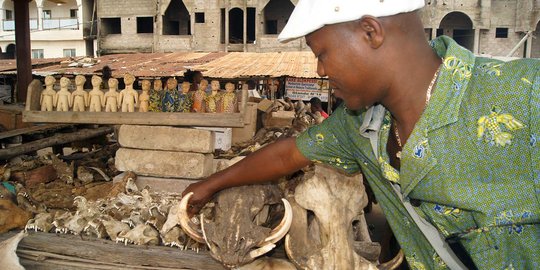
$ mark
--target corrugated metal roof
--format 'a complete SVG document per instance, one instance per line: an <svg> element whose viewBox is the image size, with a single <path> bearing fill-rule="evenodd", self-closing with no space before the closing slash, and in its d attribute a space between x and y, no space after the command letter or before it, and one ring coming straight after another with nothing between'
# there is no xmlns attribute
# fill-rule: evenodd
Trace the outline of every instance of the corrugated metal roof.
<svg viewBox="0 0 540 270"><path fill-rule="evenodd" d="M305 78L318 78L316 71L317 64L314 55L310 52L280 52L258 53L230 52L232 53L218 52L205 53L195 52L176 52L172 53L147 53L106 55L92 60L94 64L83 67L83 58L72 62L72 65L81 64L77 66L69 66L65 63L61 64L69 58L47 59L32 59L33 74L42 76L51 75L95 75L100 75L103 66L107 65L112 69L113 77L121 77L126 73L130 73L137 77L156 77L183 76L185 69L202 70L205 77L212 78L234 79L256 77L278 77L285 76ZM0 60L0 74L16 74L15 60Z"/></svg>
<svg viewBox="0 0 540 270"><path fill-rule="evenodd" d="M317 66L316 57L310 52L280 52L258 53L232 52L225 56L205 64L198 65L196 68L203 71L204 77L223 78L228 78L232 79L236 78L257 77L276 77L287 76L305 78L319 78L316 72Z"/></svg>

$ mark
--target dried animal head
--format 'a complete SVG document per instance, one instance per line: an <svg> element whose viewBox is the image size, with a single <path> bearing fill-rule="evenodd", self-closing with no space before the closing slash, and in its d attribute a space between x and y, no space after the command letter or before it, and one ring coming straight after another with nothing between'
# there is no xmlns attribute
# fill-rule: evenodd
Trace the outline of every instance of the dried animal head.
<svg viewBox="0 0 540 270"><path fill-rule="evenodd" d="M130 229L129 225L126 224L116 220L109 216L105 215L101 217L101 221L105 228L107 234L111 240L115 241L117 240L120 233L125 233L129 231Z"/></svg>
<svg viewBox="0 0 540 270"><path fill-rule="evenodd" d="M52 229L53 215L52 213L39 213L32 219L30 219L25 227L25 231L28 230L33 230L37 232L37 231L48 232Z"/></svg>
<svg viewBox="0 0 540 270"><path fill-rule="evenodd" d="M304 179L296 188L294 196L296 203L292 202L295 214L294 224L285 241L286 252L290 259L301 269L377 269L376 263L371 262L357 254L354 249L354 240L352 228L353 224L367 203L367 198L362 180L360 175L348 176L334 169L316 164L314 173L305 175ZM315 216L313 220L318 228L318 235L310 235L310 225L307 219L307 210L312 211ZM398 258L390 264L379 265L379 267L397 267L400 262Z"/></svg>
<svg viewBox="0 0 540 270"><path fill-rule="evenodd" d="M58 211L57 213L56 211L52 224L55 228L55 233L67 233L68 231L67 227L66 226L67 222L72 218L72 214L70 212L66 211Z"/></svg>
<svg viewBox="0 0 540 270"><path fill-rule="evenodd" d="M136 227L129 231L124 233L120 233L115 241L121 241L125 243L132 243L138 245L159 245L159 233L155 228L150 225L146 224L140 224L136 226Z"/></svg>
<svg viewBox="0 0 540 270"><path fill-rule="evenodd" d="M177 247L183 250L186 245L189 238L180 227L176 226L163 235L162 233L162 241L165 246Z"/></svg>
<svg viewBox="0 0 540 270"><path fill-rule="evenodd" d="M216 197L213 221L205 221L201 214L201 233L194 226L187 216L187 203L192 194L185 195L180 204L180 225L190 237L200 242L205 241L210 250L212 256L226 267L231 268L243 265L251 262L256 258L266 253L274 248L276 243L288 232L292 219L292 212L289 204L286 200L282 199L285 209L284 217L279 224L273 229L261 226L259 220L258 215L268 216L267 210L269 206L278 206L281 198L281 193L276 185L255 185L232 188L220 192Z"/></svg>

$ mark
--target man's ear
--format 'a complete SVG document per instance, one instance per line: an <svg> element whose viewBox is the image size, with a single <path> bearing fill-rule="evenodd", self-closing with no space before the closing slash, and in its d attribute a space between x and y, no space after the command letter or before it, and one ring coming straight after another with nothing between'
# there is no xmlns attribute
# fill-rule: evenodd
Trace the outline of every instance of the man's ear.
<svg viewBox="0 0 540 270"><path fill-rule="evenodd" d="M360 25L359 26L364 33L364 37L373 49L377 49L383 44L385 36L385 32L383 27L380 21L375 17L367 15L363 17L358 21Z"/></svg>

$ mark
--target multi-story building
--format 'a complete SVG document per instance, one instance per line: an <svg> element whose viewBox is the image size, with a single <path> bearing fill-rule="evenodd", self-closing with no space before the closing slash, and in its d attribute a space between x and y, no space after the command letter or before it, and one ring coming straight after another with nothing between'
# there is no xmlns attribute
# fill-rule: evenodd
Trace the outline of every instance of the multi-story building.
<svg viewBox="0 0 540 270"><path fill-rule="evenodd" d="M298 40L285 44L279 44L276 39L277 35L283 28L294 7L299 0L99 0L97 6L97 13L99 22L98 49L101 54L128 52L195 51L237 51L260 52L294 50L308 50L304 40ZM539 37L540 0L426 0L427 5L421 13L426 29L426 37L431 38L444 34L452 37L465 47L478 54L487 54L505 57L529 30ZM533 39L531 34L512 56L523 57L540 57L540 40Z"/></svg>
<svg viewBox="0 0 540 270"><path fill-rule="evenodd" d="M94 55L95 50L94 48L95 38L97 31L97 23L92 23L95 16L94 9L94 0L33 0L29 1L30 34L32 58L47 58ZM0 0L0 50L2 58L15 58L15 16L13 0Z"/></svg>

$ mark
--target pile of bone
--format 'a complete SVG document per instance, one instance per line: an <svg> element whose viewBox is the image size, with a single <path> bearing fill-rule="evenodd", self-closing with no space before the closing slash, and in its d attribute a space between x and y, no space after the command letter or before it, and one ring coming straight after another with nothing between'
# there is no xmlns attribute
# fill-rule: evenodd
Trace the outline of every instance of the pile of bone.
<svg viewBox="0 0 540 270"><path fill-rule="evenodd" d="M128 178L125 186L125 190L113 198L103 198L92 202L81 196L75 197L74 204L76 211L72 212L60 210L40 213L28 221L25 230L92 236L105 239L109 239L118 243L141 245L162 245L180 248L184 250L189 249L198 251L205 246L196 242L186 235L179 225L178 215L180 198L171 194L151 193L149 189L145 188L139 191L132 178Z"/></svg>

